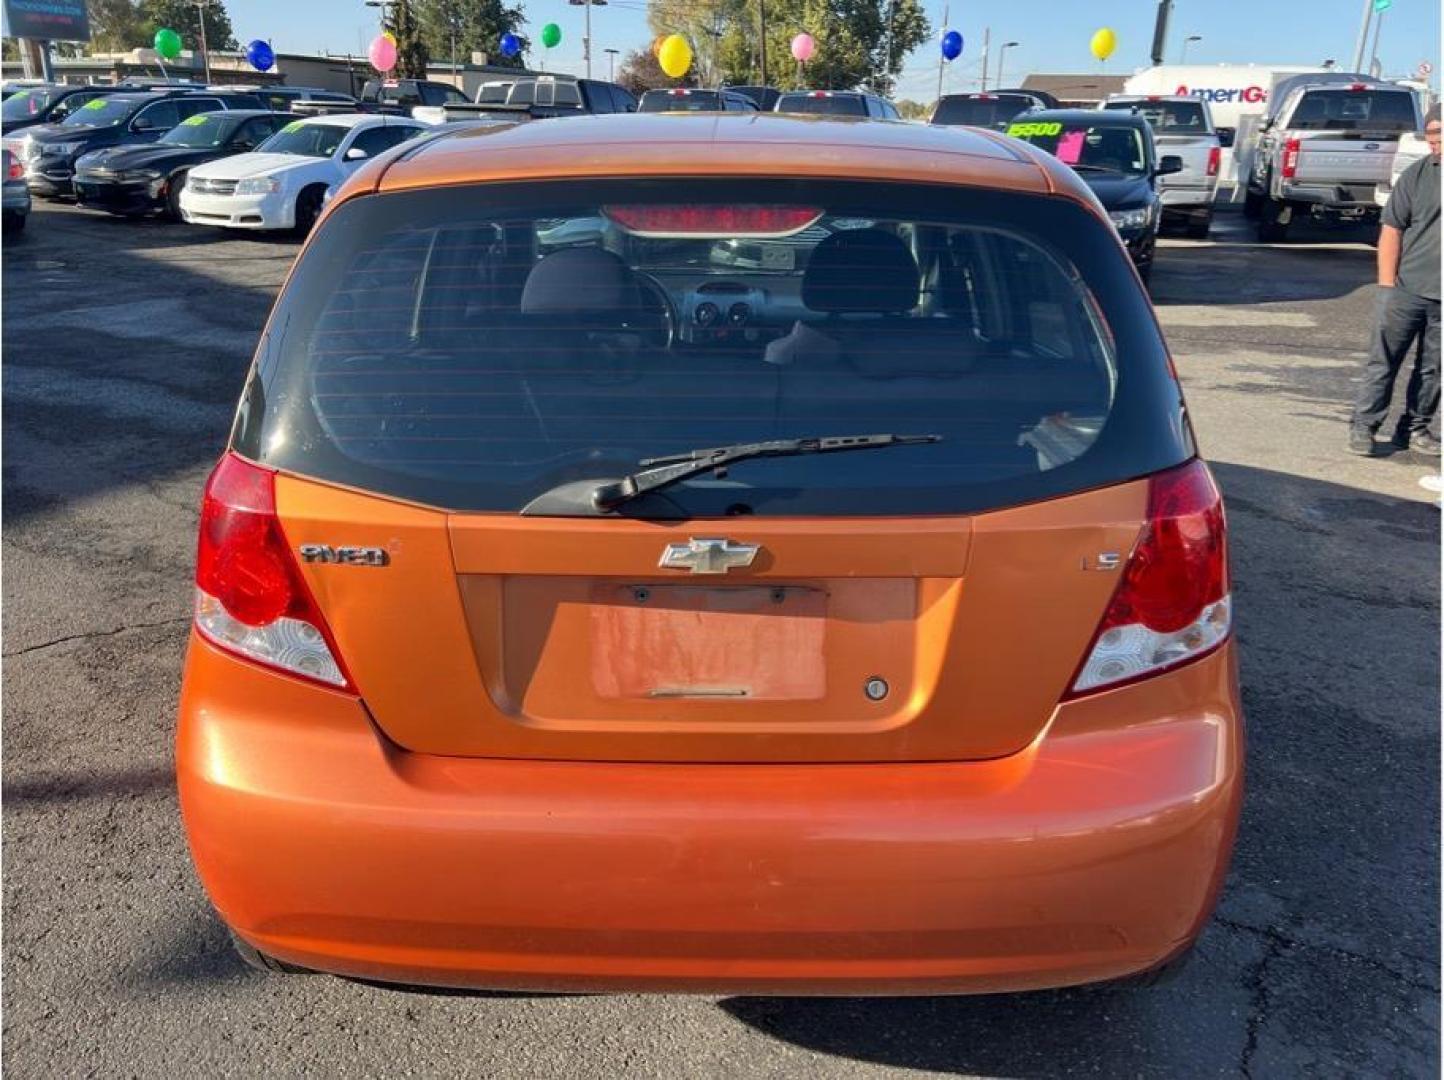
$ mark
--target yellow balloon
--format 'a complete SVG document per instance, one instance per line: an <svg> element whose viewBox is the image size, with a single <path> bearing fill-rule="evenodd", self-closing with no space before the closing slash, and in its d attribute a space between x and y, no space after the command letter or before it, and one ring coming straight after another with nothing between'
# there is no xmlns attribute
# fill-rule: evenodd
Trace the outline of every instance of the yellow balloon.
<svg viewBox="0 0 1444 1080"><path fill-rule="evenodd" d="M663 72L672 78L679 78L687 73L691 65L693 57L692 49L684 37L676 33L667 37L658 51L658 61Z"/></svg>
<svg viewBox="0 0 1444 1080"><path fill-rule="evenodd" d="M1096 31L1091 40L1090 47L1093 54L1099 61L1106 61L1116 49L1117 39L1115 32L1110 28L1105 27Z"/></svg>
<svg viewBox="0 0 1444 1080"><path fill-rule="evenodd" d="M397 38L390 30L384 30L381 36L389 40L393 45L397 45Z"/></svg>

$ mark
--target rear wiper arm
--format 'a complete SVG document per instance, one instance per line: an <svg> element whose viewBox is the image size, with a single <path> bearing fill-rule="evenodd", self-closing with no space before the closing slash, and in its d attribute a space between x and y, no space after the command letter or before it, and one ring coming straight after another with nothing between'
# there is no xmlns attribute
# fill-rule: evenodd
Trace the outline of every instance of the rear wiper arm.
<svg viewBox="0 0 1444 1080"><path fill-rule="evenodd" d="M614 482L600 484L592 493L592 502L596 509L605 511L614 509L627 501L698 475L723 469L732 463L755 458L792 456L940 442L940 435L871 434L867 435L793 438L699 449L673 455L644 459L638 463L643 469Z"/></svg>

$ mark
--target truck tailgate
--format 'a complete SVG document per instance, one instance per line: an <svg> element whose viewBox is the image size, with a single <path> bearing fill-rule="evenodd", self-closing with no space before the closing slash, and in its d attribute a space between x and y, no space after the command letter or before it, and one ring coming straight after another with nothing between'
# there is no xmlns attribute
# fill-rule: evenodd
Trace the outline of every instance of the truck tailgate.
<svg viewBox="0 0 1444 1080"><path fill-rule="evenodd" d="M1320 138L1301 137L1294 179L1301 183L1380 183L1389 181L1398 136L1385 137L1347 136L1332 134Z"/></svg>

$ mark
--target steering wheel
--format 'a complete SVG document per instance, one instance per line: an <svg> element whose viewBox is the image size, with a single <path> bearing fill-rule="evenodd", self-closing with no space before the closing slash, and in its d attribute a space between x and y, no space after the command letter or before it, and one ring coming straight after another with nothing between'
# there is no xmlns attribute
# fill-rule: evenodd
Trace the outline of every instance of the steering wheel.
<svg viewBox="0 0 1444 1080"><path fill-rule="evenodd" d="M678 316L670 294L658 280L646 272L636 271L636 278L646 291L651 292L656 299L665 329L664 349L670 350L676 341L678 333Z"/></svg>

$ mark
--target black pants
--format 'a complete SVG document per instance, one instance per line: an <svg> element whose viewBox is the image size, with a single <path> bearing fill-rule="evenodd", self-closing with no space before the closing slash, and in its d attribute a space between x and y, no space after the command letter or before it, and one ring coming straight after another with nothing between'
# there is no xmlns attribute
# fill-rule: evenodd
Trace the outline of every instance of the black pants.
<svg viewBox="0 0 1444 1080"><path fill-rule="evenodd" d="M1389 289L1380 289L1369 355L1355 402L1352 424L1355 429L1377 431L1387 417L1397 374L1414 347L1418 344L1417 359L1406 389L1406 409L1398 424L1399 430L1414 433L1427 431L1438 410L1440 394L1440 301L1421 298L1397 286Z"/></svg>

